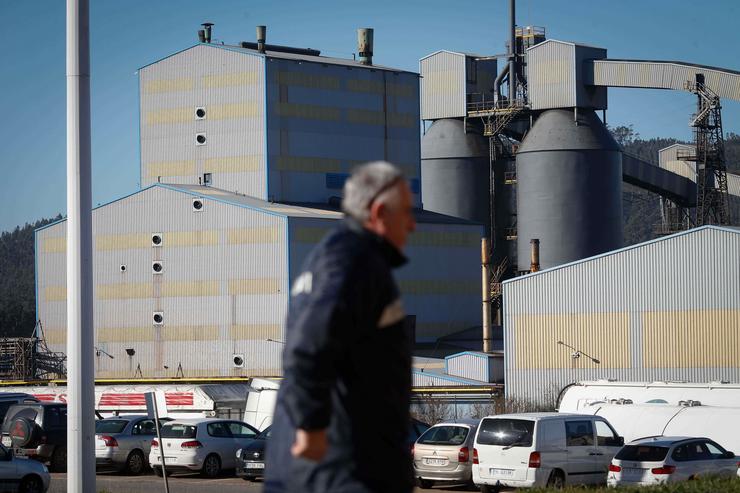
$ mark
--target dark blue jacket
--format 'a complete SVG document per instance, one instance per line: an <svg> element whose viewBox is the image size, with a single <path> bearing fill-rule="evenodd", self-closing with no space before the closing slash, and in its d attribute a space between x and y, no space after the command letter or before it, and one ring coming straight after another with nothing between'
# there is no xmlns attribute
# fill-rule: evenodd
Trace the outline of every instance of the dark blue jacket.
<svg viewBox="0 0 740 493"><path fill-rule="evenodd" d="M279 393L273 424L273 436L267 450L265 493L282 492L348 493L361 492L410 492L413 487L412 464L407 439L410 427L409 414L411 379L411 337L391 270L405 262L405 258L389 243L347 218L341 225L320 242L307 259L291 290L291 298L286 327L286 344L283 355L284 378ZM291 457L290 450L297 427L309 430L327 429L329 444L327 456L319 463Z"/></svg>

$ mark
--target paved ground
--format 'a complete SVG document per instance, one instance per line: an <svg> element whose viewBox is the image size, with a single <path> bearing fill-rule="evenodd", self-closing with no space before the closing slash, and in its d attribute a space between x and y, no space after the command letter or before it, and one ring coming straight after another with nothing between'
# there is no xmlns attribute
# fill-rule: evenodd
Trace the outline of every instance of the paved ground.
<svg viewBox="0 0 740 493"><path fill-rule="evenodd" d="M257 493L262 491L262 484L245 481L239 478L226 476L215 479L208 479L202 478L197 475L177 475L169 477L170 493ZM98 473L97 478L97 492L105 491L111 493L153 493L157 491L164 492L164 483L162 478L157 477L152 474L135 477L109 473ZM61 493L66 492L66 474L55 474L52 477L49 493ZM447 489L436 487L430 490L415 489L415 493L428 493L474 491L474 490L460 486Z"/></svg>

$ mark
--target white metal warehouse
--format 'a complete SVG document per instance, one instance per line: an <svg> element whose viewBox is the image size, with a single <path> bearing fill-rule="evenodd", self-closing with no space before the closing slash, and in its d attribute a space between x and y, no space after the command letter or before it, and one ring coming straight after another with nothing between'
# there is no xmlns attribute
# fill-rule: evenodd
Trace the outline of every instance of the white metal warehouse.
<svg viewBox="0 0 740 493"><path fill-rule="evenodd" d="M725 381L740 382L740 229L705 226L503 282L506 395L510 397L551 404L561 389L573 381L604 379L627 381L687 381L692 382Z"/></svg>

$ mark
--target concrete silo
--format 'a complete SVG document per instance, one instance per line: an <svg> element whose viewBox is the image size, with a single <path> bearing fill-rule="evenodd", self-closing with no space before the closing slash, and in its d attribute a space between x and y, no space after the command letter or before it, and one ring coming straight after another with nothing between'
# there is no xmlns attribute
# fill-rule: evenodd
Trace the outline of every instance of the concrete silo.
<svg viewBox="0 0 740 493"><path fill-rule="evenodd" d="M530 240L538 237L541 247L540 260L542 270L551 267L619 248L622 244L622 157L620 149L605 126L591 109L578 110L576 119L572 109L547 110L539 117L521 145L517 155L517 181L518 247L519 271L528 271Z"/></svg>

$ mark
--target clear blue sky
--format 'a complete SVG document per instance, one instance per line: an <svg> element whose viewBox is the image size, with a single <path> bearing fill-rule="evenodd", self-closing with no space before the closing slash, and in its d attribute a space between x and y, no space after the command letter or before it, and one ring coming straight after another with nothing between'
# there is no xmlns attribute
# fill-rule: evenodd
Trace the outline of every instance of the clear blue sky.
<svg viewBox="0 0 740 493"><path fill-rule="evenodd" d="M228 43L254 39L254 25L268 25L268 42L320 49L325 55L350 57L355 50L357 27L375 27L375 60L378 64L417 71L419 58L442 48L488 54L504 52L509 0L377 0L373 1L337 0L313 1L283 0L91 0L93 203L106 202L138 189L139 160L138 145L137 68L196 43L200 22L214 21L214 39ZM0 210L0 232L66 210L65 46L65 0L0 0L0 39L3 69L0 79L1 136L2 206ZM619 0L518 0L517 24L545 26L549 37L608 48L608 57L686 61L740 70L740 1L734 0ZM691 138L688 120L695 106L692 94L650 90L610 89L607 119L611 125L632 124L643 137ZM723 112L724 130L740 133L740 103L725 101Z"/></svg>

